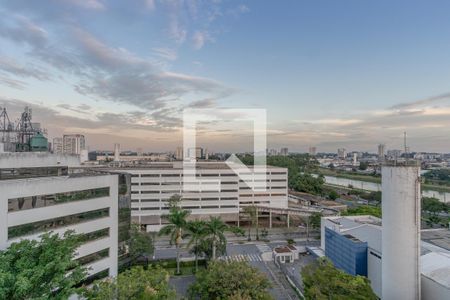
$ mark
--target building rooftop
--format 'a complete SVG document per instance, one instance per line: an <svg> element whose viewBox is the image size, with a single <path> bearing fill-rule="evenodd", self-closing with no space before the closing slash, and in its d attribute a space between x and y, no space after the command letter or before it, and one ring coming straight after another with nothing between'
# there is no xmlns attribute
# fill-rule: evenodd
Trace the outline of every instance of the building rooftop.
<svg viewBox="0 0 450 300"><path fill-rule="evenodd" d="M450 251L450 230L446 228L441 228L443 229L438 229L422 230L421 233L421 240L444 249L448 251Z"/></svg>
<svg viewBox="0 0 450 300"><path fill-rule="evenodd" d="M446 287L450 287L450 254L446 253L438 252L431 252L420 257L421 263L421 271L422 275L427 277L441 285Z"/></svg>
<svg viewBox="0 0 450 300"><path fill-rule="evenodd" d="M132 169L137 170L160 169L174 170L173 169L179 170L184 168L183 162L179 161L174 162L141 162L137 163L123 164L119 167L114 167L112 168L127 170ZM232 170L225 162L197 162L195 165L196 169L210 169L214 170L217 169ZM284 168L278 167L267 165L266 164L266 168L271 169L286 169ZM260 166L248 166L249 169L258 169L263 168ZM104 168L106 166L98 166Z"/></svg>

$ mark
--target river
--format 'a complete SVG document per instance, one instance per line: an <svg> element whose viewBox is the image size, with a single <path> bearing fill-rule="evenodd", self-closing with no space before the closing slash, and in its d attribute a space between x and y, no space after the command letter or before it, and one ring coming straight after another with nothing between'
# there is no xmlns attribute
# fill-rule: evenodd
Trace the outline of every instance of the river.
<svg viewBox="0 0 450 300"><path fill-rule="evenodd" d="M331 176L324 176L326 183L340 186L349 187L350 185L355 188L370 191L381 191L381 184L377 183L363 181L337 177ZM442 202L446 203L450 201L450 193L446 192L441 192L433 190L422 190L422 196L429 197L433 197L438 199Z"/></svg>

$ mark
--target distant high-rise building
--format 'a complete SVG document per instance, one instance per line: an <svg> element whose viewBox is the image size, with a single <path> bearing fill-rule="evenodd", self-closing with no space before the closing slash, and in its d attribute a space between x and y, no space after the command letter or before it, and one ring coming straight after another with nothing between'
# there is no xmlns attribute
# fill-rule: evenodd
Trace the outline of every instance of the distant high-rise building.
<svg viewBox="0 0 450 300"><path fill-rule="evenodd" d="M63 139L60 137L58 137L53 139L52 148L53 153L58 154L62 154L63 152Z"/></svg>
<svg viewBox="0 0 450 300"><path fill-rule="evenodd" d="M188 149L188 157L192 157L198 159L203 157L203 148L199 147L194 147L196 148L192 148Z"/></svg>
<svg viewBox="0 0 450 300"><path fill-rule="evenodd" d="M114 146L114 161L120 161L120 145L119 143L115 143Z"/></svg>
<svg viewBox="0 0 450 300"><path fill-rule="evenodd" d="M73 134L71 135L64 135L63 138L63 152L66 154L81 154L81 150L82 150L86 149L85 144L85 139L84 135L77 134Z"/></svg>
<svg viewBox="0 0 450 300"><path fill-rule="evenodd" d="M383 144L379 144L378 147L378 160L380 161L384 161L385 157L385 145Z"/></svg>
<svg viewBox="0 0 450 300"><path fill-rule="evenodd" d="M288 154L288 148L284 147L286 148L281 148L280 151L280 155L283 156L287 156Z"/></svg>
<svg viewBox="0 0 450 300"><path fill-rule="evenodd" d="M310 147L309 148L309 155L314 156L316 155L316 151L317 151L316 147L312 146Z"/></svg>
<svg viewBox="0 0 450 300"><path fill-rule="evenodd" d="M339 148L337 152L338 158L343 159L345 159L346 155L346 149L344 148Z"/></svg>
<svg viewBox="0 0 450 300"><path fill-rule="evenodd" d="M183 160L183 148L181 147L177 147L175 153L175 159L178 160Z"/></svg>

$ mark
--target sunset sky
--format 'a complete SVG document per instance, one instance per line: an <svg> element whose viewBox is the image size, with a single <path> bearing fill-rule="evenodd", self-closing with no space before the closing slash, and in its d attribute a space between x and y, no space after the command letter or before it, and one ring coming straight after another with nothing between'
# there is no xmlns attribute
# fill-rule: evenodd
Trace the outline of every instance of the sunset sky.
<svg viewBox="0 0 450 300"><path fill-rule="evenodd" d="M318 147L318 151L335 151L339 147L375 152L377 144L384 143L388 149L401 148L403 132L407 131L411 151L450 151L450 1L434 1L288 0L284 1L166 0L103 1L99 0L52 0L44 1L6 0L0 2L0 106L8 109L11 118L16 119L25 105L32 106L35 121L47 128L49 140L64 133L85 133L90 149L112 149L114 142L122 143L122 149L157 151L173 150L182 144L182 113L185 108L260 108L267 110L268 148L288 147L292 151L306 151L310 145ZM197 143L215 152L251 150L250 122L212 122L202 127Z"/></svg>

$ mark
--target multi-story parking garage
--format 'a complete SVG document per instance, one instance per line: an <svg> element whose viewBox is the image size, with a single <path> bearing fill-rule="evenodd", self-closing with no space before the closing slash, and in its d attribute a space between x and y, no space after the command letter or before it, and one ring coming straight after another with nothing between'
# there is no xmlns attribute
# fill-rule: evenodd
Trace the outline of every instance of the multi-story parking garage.
<svg viewBox="0 0 450 300"><path fill-rule="evenodd" d="M283 168L267 166L267 168L256 167L236 172L223 162L197 162L195 172L188 177L184 171L182 162L172 162L168 163L149 163L120 168L115 170L132 174L131 184L132 210L132 217L134 221L147 226L147 231L158 231L164 223L164 218L160 217L168 212L167 202L172 195L182 195L182 207L190 210L193 218L208 218L212 215L221 216L226 222L238 222L239 211L242 206L255 204L263 207L287 208L288 204L287 175L287 169ZM247 180L253 181L257 187L253 188L249 186ZM216 189L210 187L216 183L220 183ZM262 187L264 182L266 187Z"/></svg>

